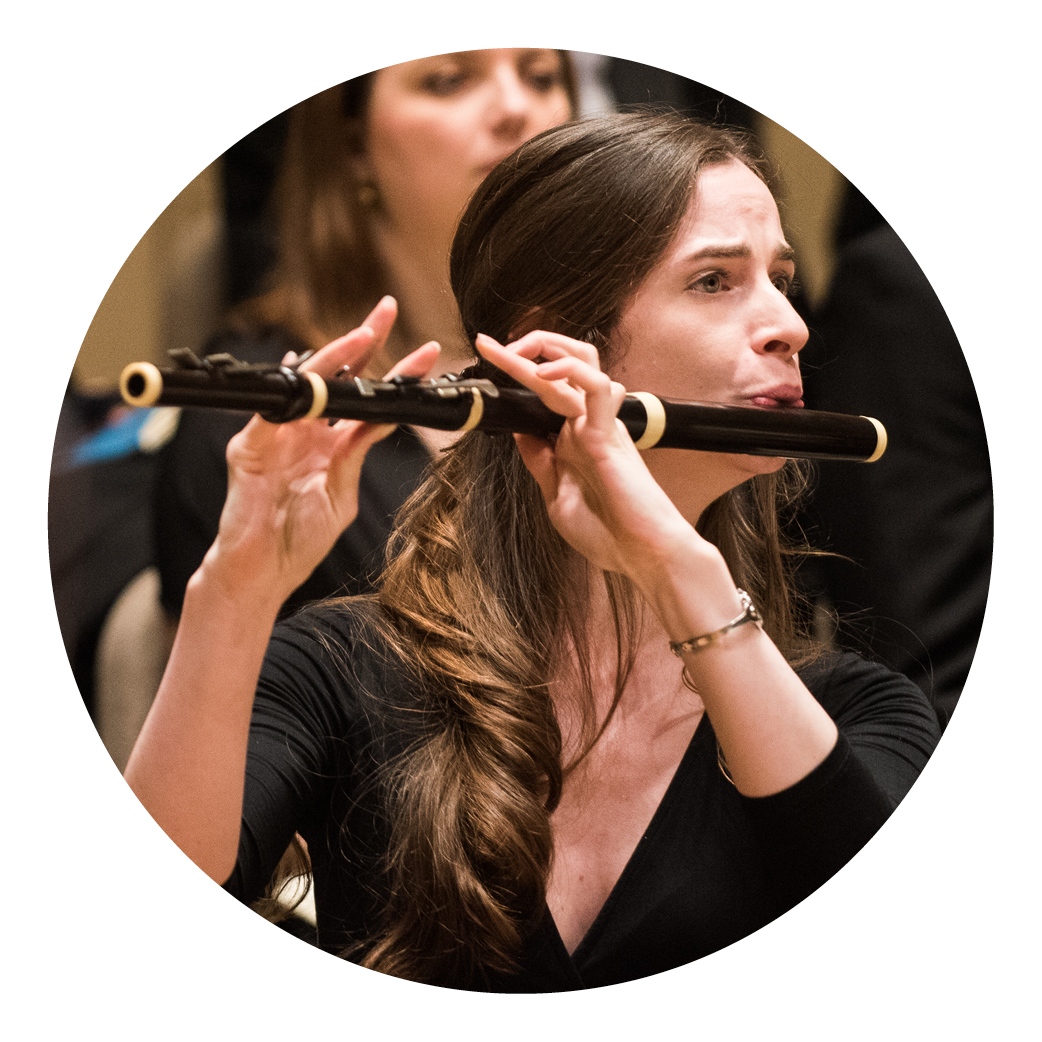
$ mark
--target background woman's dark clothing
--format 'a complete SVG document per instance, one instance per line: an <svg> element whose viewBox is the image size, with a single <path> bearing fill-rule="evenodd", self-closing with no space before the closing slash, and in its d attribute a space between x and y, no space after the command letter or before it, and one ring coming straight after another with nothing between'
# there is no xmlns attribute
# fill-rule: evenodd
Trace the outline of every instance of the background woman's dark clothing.
<svg viewBox="0 0 1042 1042"><path fill-rule="evenodd" d="M807 896L846 863L874 833L913 784L939 738L936 720L921 691L905 678L851 654L839 654L803 670L803 679L840 728L838 745L822 765L791 789L767 798L745 798L721 775L711 723L704 716L654 817L598 917L573 955L569 956L547 911L523 951L521 974L489 981L490 991L542 992L594 987L635 979L691 962L747 936ZM373 780L377 765L400 753L413 735L409 722L416 694L407 678L364 627L358 609L329 606L312 607L276 629L260 679L251 728L239 861L226 889L248 903L259 897L295 831L306 839L313 864L320 947L335 953L370 933L383 884L378 868L388 835Z"/></svg>
<svg viewBox="0 0 1042 1042"><path fill-rule="evenodd" d="M174 618L180 615L187 583L216 537L227 490L226 448L229 441L250 420L246 414L220 411L184 409L175 436L164 451L156 488L156 555L161 579L163 608ZM397 508L417 486L431 455L419 438L402 426L370 450L362 467L358 515L310 577L286 602L286 611L326 597L369 591L382 566L385 546ZM301 353L304 348L276 326L251 335L227 333L212 340L206 353L228 351L241 361L278 363L290 349Z"/></svg>
<svg viewBox="0 0 1042 1042"><path fill-rule="evenodd" d="M64 399L57 430L49 483L48 532L51 578L61 634L75 680L89 713L95 713L95 676L98 641L109 612L125 587L155 559L153 505L164 440L169 437L171 410L160 409L127 411L118 409L115 395L93 395L78 391L71 382Z"/></svg>
<svg viewBox="0 0 1042 1042"><path fill-rule="evenodd" d="M941 304L914 258L891 228L864 202L851 207L828 300L810 320L815 337L802 355L808 407L876 416L888 427L889 445L882 459L868 466L822 465L808 511L817 530L811 541L843 556L819 560L825 591L845 622L838 639L847 646L860 648L915 680L932 700L943 726L951 716L966 680L982 627L990 579L993 532L993 499L987 439L974 386L962 349Z"/></svg>

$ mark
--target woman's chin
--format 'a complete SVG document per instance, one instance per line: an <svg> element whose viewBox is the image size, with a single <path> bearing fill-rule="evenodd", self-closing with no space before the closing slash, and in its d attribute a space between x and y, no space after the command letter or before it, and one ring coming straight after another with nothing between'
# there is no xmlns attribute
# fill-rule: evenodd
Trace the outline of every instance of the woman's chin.
<svg viewBox="0 0 1042 1042"><path fill-rule="evenodd" d="M736 455L732 457L738 467L746 471L752 476L773 473L781 469L787 462L786 458L748 455Z"/></svg>
<svg viewBox="0 0 1042 1042"><path fill-rule="evenodd" d="M785 465L786 458L676 449L651 449L642 454L650 472L674 503L688 519L699 517L707 505L729 491L760 475L775 473Z"/></svg>

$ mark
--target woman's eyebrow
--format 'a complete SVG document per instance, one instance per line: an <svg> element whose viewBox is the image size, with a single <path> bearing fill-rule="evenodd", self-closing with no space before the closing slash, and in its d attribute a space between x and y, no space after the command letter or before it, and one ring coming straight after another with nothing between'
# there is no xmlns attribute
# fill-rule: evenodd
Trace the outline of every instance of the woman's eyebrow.
<svg viewBox="0 0 1042 1042"><path fill-rule="evenodd" d="M685 262L691 262L707 259L717 258L722 259L748 259L752 254L751 248L746 244L709 244L687 255L683 258ZM774 260L795 261L795 251L793 247L784 242L777 247L774 256Z"/></svg>

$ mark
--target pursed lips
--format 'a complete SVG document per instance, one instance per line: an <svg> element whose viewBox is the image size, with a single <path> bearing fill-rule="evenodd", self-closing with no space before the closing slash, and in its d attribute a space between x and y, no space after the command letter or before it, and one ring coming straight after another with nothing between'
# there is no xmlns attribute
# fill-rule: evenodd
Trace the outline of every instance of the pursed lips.
<svg viewBox="0 0 1042 1042"><path fill-rule="evenodd" d="M802 408L804 404L802 397L802 388L794 385L786 385L755 392L745 398L753 406L761 408Z"/></svg>

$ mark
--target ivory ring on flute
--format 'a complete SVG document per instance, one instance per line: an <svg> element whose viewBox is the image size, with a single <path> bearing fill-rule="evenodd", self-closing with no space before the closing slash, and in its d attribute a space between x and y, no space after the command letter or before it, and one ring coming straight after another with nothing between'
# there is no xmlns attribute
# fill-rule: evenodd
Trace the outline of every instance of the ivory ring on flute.
<svg viewBox="0 0 1042 1042"><path fill-rule="evenodd" d="M324 380L316 373L309 371L304 371L301 375L307 378L312 387L312 403L304 418L315 418L321 416L328 404L328 389Z"/></svg>
<svg viewBox="0 0 1042 1042"><path fill-rule="evenodd" d="M635 443L635 447L639 450L651 448L658 443L666 429L666 416L665 409L659 398L649 392L632 392L629 396L638 399L644 407L647 417L645 429L641 436Z"/></svg>
<svg viewBox="0 0 1042 1042"><path fill-rule="evenodd" d="M477 427L483 417L484 411L484 399L477 388L470 388L473 398L470 412L466 421L457 431L457 433L463 434Z"/></svg>
<svg viewBox="0 0 1042 1042"><path fill-rule="evenodd" d="M884 453L887 446L887 433L882 423L876 419L871 417L862 417L870 422L876 430L877 436L877 445L875 450L872 455L866 458L864 462L876 462Z"/></svg>

